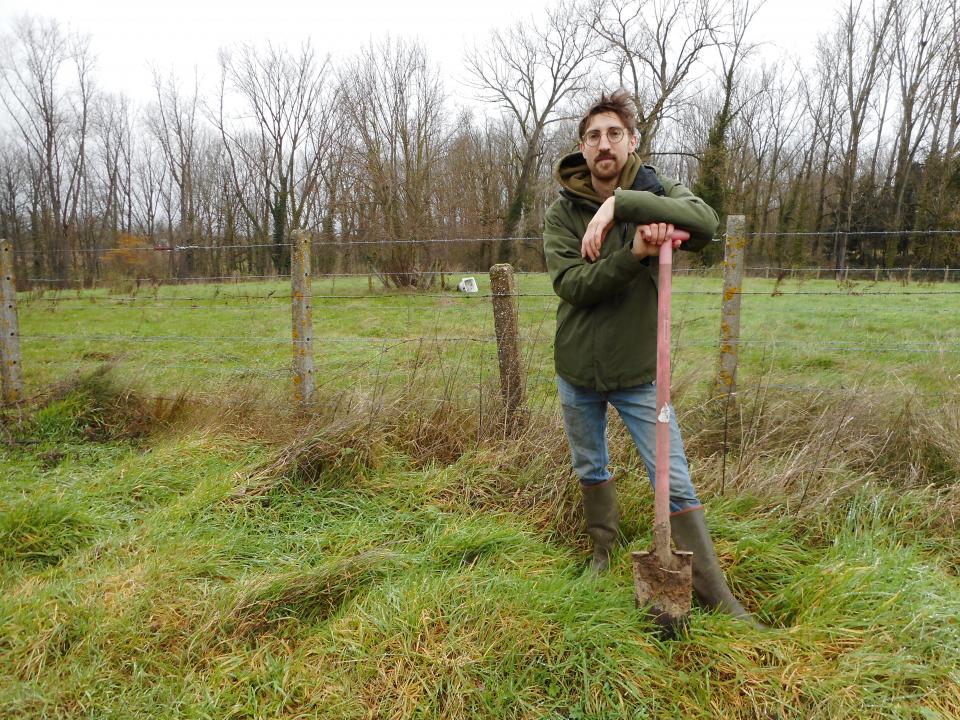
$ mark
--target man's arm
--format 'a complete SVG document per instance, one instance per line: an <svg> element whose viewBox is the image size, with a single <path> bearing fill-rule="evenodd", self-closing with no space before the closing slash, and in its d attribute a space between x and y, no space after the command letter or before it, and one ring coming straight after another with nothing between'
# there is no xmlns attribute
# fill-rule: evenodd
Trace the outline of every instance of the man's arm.
<svg viewBox="0 0 960 720"><path fill-rule="evenodd" d="M595 258L599 256L601 246L607 229L616 221L644 225L655 223L669 223L690 233L690 240L681 247L693 251L700 250L711 240L719 223L716 212L700 198L679 182L658 176L664 187L665 195L661 196L647 191L617 189L614 195L604 202L588 225L582 241L582 251L584 255Z"/></svg>
<svg viewBox="0 0 960 720"><path fill-rule="evenodd" d="M544 227L544 248L547 265L556 294L568 303L577 306L585 306L595 304L618 293L647 267L641 244L637 241L594 262L590 262L581 255L581 239L572 228L566 226L560 214L551 209L546 215Z"/></svg>
<svg viewBox="0 0 960 720"><path fill-rule="evenodd" d="M646 191L620 190L615 191L613 214L616 221L640 224L659 222L670 223L689 232L691 237L682 247L692 251L700 249L710 242L719 224L717 213L704 201L679 182L661 177L666 195L662 197Z"/></svg>

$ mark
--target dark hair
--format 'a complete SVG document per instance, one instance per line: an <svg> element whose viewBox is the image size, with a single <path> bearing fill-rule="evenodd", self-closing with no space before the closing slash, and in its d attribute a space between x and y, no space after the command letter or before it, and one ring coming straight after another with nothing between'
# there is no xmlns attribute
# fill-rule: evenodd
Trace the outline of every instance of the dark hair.
<svg viewBox="0 0 960 720"><path fill-rule="evenodd" d="M632 135L636 133L636 121L635 108L630 94L625 90L620 89L609 95L602 93L598 101L591 105L581 120L578 127L578 137L582 139L589 120L594 115L610 112L616 114L623 123L627 131Z"/></svg>

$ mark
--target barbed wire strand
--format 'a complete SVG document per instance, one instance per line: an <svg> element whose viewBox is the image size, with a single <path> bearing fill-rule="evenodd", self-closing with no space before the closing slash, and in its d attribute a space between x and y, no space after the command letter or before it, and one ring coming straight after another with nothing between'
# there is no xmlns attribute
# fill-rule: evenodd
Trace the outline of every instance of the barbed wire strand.
<svg viewBox="0 0 960 720"><path fill-rule="evenodd" d="M157 252L164 253L173 251L180 252L198 250L216 250L227 252L250 249L276 249L293 247L294 243L290 242L281 243L247 243L239 245L201 245L149 246L139 246L124 248L87 248L15 249L13 253L25 255L80 254L105 254L115 250L141 252ZM329 241L310 241L311 247L339 247L381 245L444 244L496 242L542 242L542 236L529 237L445 238L417 239L388 239Z"/></svg>
<svg viewBox="0 0 960 720"><path fill-rule="evenodd" d="M810 266L799 267L770 265L772 266L748 266L743 269L750 272L760 271L805 272L868 272L873 273L878 271L882 274L888 272L947 272L960 270L958 267L943 266L939 267L909 266L886 267L882 266L848 266L841 268L832 267Z"/></svg>
<svg viewBox="0 0 960 720"><path fill-rule="evenodd" d="M772 280L785 279L789 275L793 280L796 275L819 273L873 274L879 278L875 282L902 282L904 274L913 273L924 276L912 280L917 283L924 282L932 275L942 282L940 275L948 276L952 272L960 280L960 267L849 267L843 268L821 267L753 266L744 268L744 272L783 275L784 278L763 278ZM151 281L142 282L146 287L161 287L186 283L199 284L211 283L237 285L250 283L290 281L290 275L265 275L219 276L213 275L165 278L155 284ZM396 274L371 271L347 273L316 273L311 276L316 281L361 278L369 280L374 279L382 286L381 276ZM415 271L416 276L437 277L487 278L489 270L444 270L440 271ZM705 278L720 279L724 270L720 267L697 268L693 267L673 269L674 275L692 275ZM80 279L63 279L40 277L27 277L28 283L83 285L86 281ZM524 271L515 270L513 274L518 277L549 277L548 270ZM900 274L900 278L892 278L892 274ZM823 281L833 281L831 277Z"/></svg>
<svg viewBox="0 0 960 720"><path fill-rule="evenodd" d="M172 250L179 252L197 250L216 250L226 252L250 249L276 249L293 247L293 242L277 243L246 243L238 245L208 245L141 246L122 248L80 248L16 249L14 253L35 255L107 253L113 250L133 251L168 252ZM527 236L523 237L490 237L395 239L385 238L365 240L310 240L311 247L340 247L382 245L418 245L496 242L543 242L543 236ZM816 231L776 231L743 233L748 238L793 237L823 237L850 236L861 237L884 236L927 236L960 234L960 230L954 229L882 230L849 230L835 229ZM725 240L727 232L711 239L715 242Z"/></svg>
<svg viewBox="0 0 960 720"><path fill-rule="evenodd" d="M901 343L880 342L870 343L837 340L819 342L762 338L740 338L736 343L741 346L781 346L822 351L826 350L840 352L885 350L912 353L924 353L941 354L960 351L960 340ZM172 342L205 343L235 342L255 344L289 345L293 339L268 336L225 335L221 336L94 334L83 333L73 334L32 333L19 336L26 340L35 339L84 342L95 340L104 341L159 343ZM496 336L457 335L453 336L323 336L323 343L353 345L392 343L396 345L415 343L497 343ZM720 340L697 341L693 340L678 341L674 346L679 349L687 347L702 347L719 348ZM516 337L523 342L552 345L553 338L538 333L533 335L520 334Z"/></svg>
<svg viewBox="0 0 960 720"><path fill-rule="evenodd" d="M373 302L378 300L391 298L418 299L439 299L471 301L488 300L497 297L533 297L558 299L554 293L522 293L504 294L482 293L384 293L373 295L314 294L309 297L313 301L344 301ZM850 289L842 292L828 291L804 291L800 290L771 292L742 290L739 294L743 296L781 298L793 296L847 298L927 296L949 296L960 295L960 290L879 291ZM267 299L280 300L289 300L293 296L287 295L266 294L268 295L238 295L230 299L243 300ZM673 290L674 295L708 296L713 297L721 295L721 290ZM223 299L226 295L222 294L216 297L188 296L167 298L171 301L213 301ZM89 298L36 298L35 300L48 302L63 301L89 301ZM104 302L110 298L103 298Z"/></svg>
<svg viewBox="0 0 960 720"><path fill-rule="evenodd" d="M893 235L897 236L918 235L960 234L960 230L954 229L929 229L925 230L834 230L812 231L784 231L756 232L744 233L745 237L795 237L799 236L808 237L823 237L828 236L833 237L838 235L847 236L886 236Z"/></svg>
<svg viewBox="0 0 960 720"><path fill-rule="evenodd" d="M239 307L227 305L178 305L171 303L138 304L132 303L95 304L91 302L90 306L59 308L52 304L45 312L54 312L60 310L79 313L89 311L119 310L126 311L164 310L203 311L210 311L215 314L232 312L243 313L267 312L275 314L288 314L290 309L288 304L281 304ZM451 312L461 313L466 312L482 311L486 313L490 313L489 306L472 305L461 306L431 306L431 310L438 313ZM375 311L388 310L410 310L410 305L377 305L369 306ZM323 322L326 318L314 318L314 322ZM544 307L555 308L555 303L550 303Z"/></svg>
<svg viewBox="0 0 960 720"><path fill-rule="evenodd" d="M51 365L62 366L79 366L102 365L115 366L126 373L133 372L140 374L164 375L171 369L188 369L192 370L201 369L210 374L237 374L283 378L290 378L293 372L290 368L270 370L252 366L228 367L214 365L210 363L190 362L131 364L122 358L78 358L68 359L43 360L37 365L45 368Z"/></svg>

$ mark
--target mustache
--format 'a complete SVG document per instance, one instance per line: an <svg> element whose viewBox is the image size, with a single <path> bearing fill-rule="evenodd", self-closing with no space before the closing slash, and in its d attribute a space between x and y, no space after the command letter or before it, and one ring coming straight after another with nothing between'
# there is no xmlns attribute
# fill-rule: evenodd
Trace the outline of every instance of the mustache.
<svg viewBox="0 0 960 720"><path fill-rule="evenodd" d="M615 159L615 158L612 154L606 153L602 153L597 156L596 160L597 162L608 159Z"/></svg>

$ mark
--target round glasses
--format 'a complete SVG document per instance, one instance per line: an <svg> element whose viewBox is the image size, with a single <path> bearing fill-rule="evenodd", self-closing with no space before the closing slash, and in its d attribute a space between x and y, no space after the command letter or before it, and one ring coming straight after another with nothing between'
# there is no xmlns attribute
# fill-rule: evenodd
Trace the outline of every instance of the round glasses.
<svg viewBox="0 0 960 720"><path fill-rule="evenodd" d="M606 136L610 144L613 145L622 141L626 133L625 129L621 127L612 127L607 129ZM604 134L600 129L593 129L584 134L583 140L586 145L593 147L599 145L600 141Z"/></svg>

